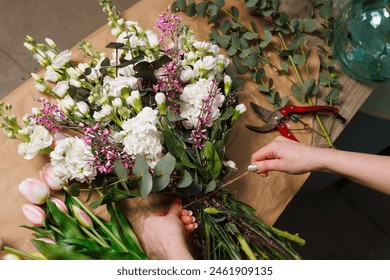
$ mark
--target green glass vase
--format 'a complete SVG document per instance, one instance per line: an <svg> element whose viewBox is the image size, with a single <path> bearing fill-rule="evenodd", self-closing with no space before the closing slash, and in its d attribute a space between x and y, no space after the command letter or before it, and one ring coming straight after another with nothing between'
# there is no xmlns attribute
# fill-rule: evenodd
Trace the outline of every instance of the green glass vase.
<svg viewBox="0 0 390 280"><path fill-rule="evenodd" d="M336 19L334 29L333 53L339 62L343 70L351 77L363 83L370 84L386 81L390 81L390 0L352 0L340 11Z"/></svg>

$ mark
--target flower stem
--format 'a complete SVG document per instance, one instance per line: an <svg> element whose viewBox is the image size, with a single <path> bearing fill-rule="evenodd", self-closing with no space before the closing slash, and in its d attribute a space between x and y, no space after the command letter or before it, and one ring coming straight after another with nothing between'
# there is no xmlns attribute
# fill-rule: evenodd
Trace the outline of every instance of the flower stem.
<svg viewBox="0 0 390 280"><path fill-rule="evenodd" d="M23 252L14 248L6 246L3 246L3 250L8 252L19 256L22 257L33 260L43 260L43 258L41 258L36 255L29 253Z"/></svg>
<svg viewBox="0 0 390 280"><path fill-rule="evenodd" d="M86 228L83 226L81 226L82 231L88 235L88 237L92 238L93 240L103 247L107 248L110 246L99 236L98 238L97 234L98 235L95 230L93 230L95 234L95 235Z"/></svg>
<svg viewBox="0 0 390 280"><path fill-rule="evenodd" d="M91 212L89 208L82 203L77 197L73 197L73 198L86 213L103 229L118 245L122 250L126 252L128 251L125 245L108 229L100 219Z"/></svg>
<svg viewBox="0 0 390 280"><path fill-rule="evenodd" d="M294 235L287 232L288 231L283 231L271 226L272 230L279 236L295 242L300 246L304 246L306 243L306 241L298 236L297 234Z"/></svg>
<svg viewBox="0 0 390 280"><path fill-rule="evenodd" d="M251 249L249 245L246 241L244 237L241 233L237 234L236 233L237 240L238 240L240 244L242 249L251 261L252 260L257 260L257 259L255 255Z"/></svg>

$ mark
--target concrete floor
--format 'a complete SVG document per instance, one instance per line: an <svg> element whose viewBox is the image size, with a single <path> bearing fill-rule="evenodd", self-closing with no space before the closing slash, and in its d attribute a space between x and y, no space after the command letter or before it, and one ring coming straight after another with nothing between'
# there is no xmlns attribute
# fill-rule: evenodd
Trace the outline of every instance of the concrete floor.
<svg viewBox="0 0 390 280"><path fill-rule="evenodd" d="M30 73L41 69L39 64L33 60L32 55L23 45L26 35L30 35L38 41L42 41L47 37L53 39L57 44L61 50L71 48L88 35L97 29L106 24L107 18L102 10L98 0L13 0L1 0L0 3L0 58L2 71L0 77L0 98L2 98L16 88L26 80L30 78ZM124 11L139 0L113 0L114 4L120 12Z"/></svg>

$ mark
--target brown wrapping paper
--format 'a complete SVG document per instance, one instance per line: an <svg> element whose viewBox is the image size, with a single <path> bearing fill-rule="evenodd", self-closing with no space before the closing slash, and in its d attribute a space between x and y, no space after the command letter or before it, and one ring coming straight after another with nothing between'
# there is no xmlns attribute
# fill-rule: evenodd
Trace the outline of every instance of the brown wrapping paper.
<svg viewBox="0 0 390 280"><path fill-rule="evenodd" d="M47 160L44 156L38 156L34 159L29 161L23 159L17 152L18 141L8 139L4 134L0 132L0 171L0 236L7 245L21 250L36 251L29 241L32 237L32 232L19 226L28 223L21 210L22 205L28 203L18 190L18 186L21 181L29 177L39 179L39 171ZM308 174L297 176L289 175L278 172L270 172L268 180L256 174L249 174L230 185L230 189L236 192L241 200L255 207L257 214L270 224L273 224L283 211L288 203L295 195L307 178ZM263 124L250 109L248 102L252 101L272 110L272 107L257 90L258 85L247 79L247 83L239 95L240 99L247 106L248 110L236 125L227 152L229 158L237 163L238 171L229 176L229 180L245 172L250 161L250 157L253 152L271 142L273 138L279 135L277 131L263 134L259 134L246 129L245 124L259 125ZM169 0L141 0L122 14L125 19L136 21L145 29L153 29L158 15L166 10L170 2ZM34 81L30 79L8 95L2 101L13 105L13 112L19 119L33 107L38 105L33 100L43 96L34 89ZM208 40L208 33L212 26L207 24L207 19L195 16L191 19L182 13L183 22L188 23L199 40ZM114 40L108 26L104 26L85 39L90 42L99 50L106 51L104 47ZM290 93L290 89L292 82L285 78L277 76L272 69L267 69L267 74L273 77L275 86L283 96ZM242 3L243 1L225 1L239 8L241 20L248 23L254 19L261 27L261 21L250 16ZM319 66L319 61L316 54L311 54L310 73L314 76L318 76ZM304 131L293 133L303 143L311 143L311 133ZM72 48L74 60L80 60L80 52ZM274 61L278 63L274 54L269 54ZM305 121L310 123L312 119L307 117Z"/></svg>

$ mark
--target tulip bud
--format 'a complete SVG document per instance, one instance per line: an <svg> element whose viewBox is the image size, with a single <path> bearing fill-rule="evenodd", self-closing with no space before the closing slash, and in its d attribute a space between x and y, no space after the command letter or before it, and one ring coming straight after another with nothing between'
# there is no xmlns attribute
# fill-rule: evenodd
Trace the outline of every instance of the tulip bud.
<svg viewBox="0 0 390 280"><path fill-rule="evenodd" d="M19 190L28 201L34 204L40 205L44 203L46 199L50 196L50 190L48 186L43 182L39 180L31 178L27 178L26 180L22 181L19 185Z"/></svg>
<svg viewBox="0 0 390 280"><path fill-rule="evenodd" d="M38 206L31 204L24 204L22 208L23 213L25 216L34 226L41 227L43 226L46 216L45 211L44 213L43 209Z"/></svg>
<svg viewBox="0 0 390 280"><path fill-rule="evenodd" d="M51 164L50 163L46 163L48 164L45 164L42 170L40 171L39 172L41 178L43 182L47 184L51 190L62 190L62 185L63 181L58 177L54 174L54 170Z"/></svg>
<svg viewBox="0 0 390 280"><path fill-rule="evenodd" d="M68 213L68 211L67 207L63 201L57 198L50 198L51 201L54 202L58 209L65 213Z"/></svg>
<svg viewBox="0 0 390 280"><path fill-rule="evenodd" d="M0 260L22 260L22 258L15 254L7 252L8 251L4 251L0 252Z"/></svg>
<svg viewBox="0 0 390 280"><path fill-rule="evenodd" d="M72 209L75 217L79 222L81 225L90 230L91 230L95 227L93 227L93 223L90 217L82 210L76 206L74 205L72 205Z"/></svg>
<svg viewBox="0 0 390 280"><path fill-rule="evenodd" d="M56 243L53 239L47 238L38 238L35 240L37 240L50 244L56 244Z"/></svg>

